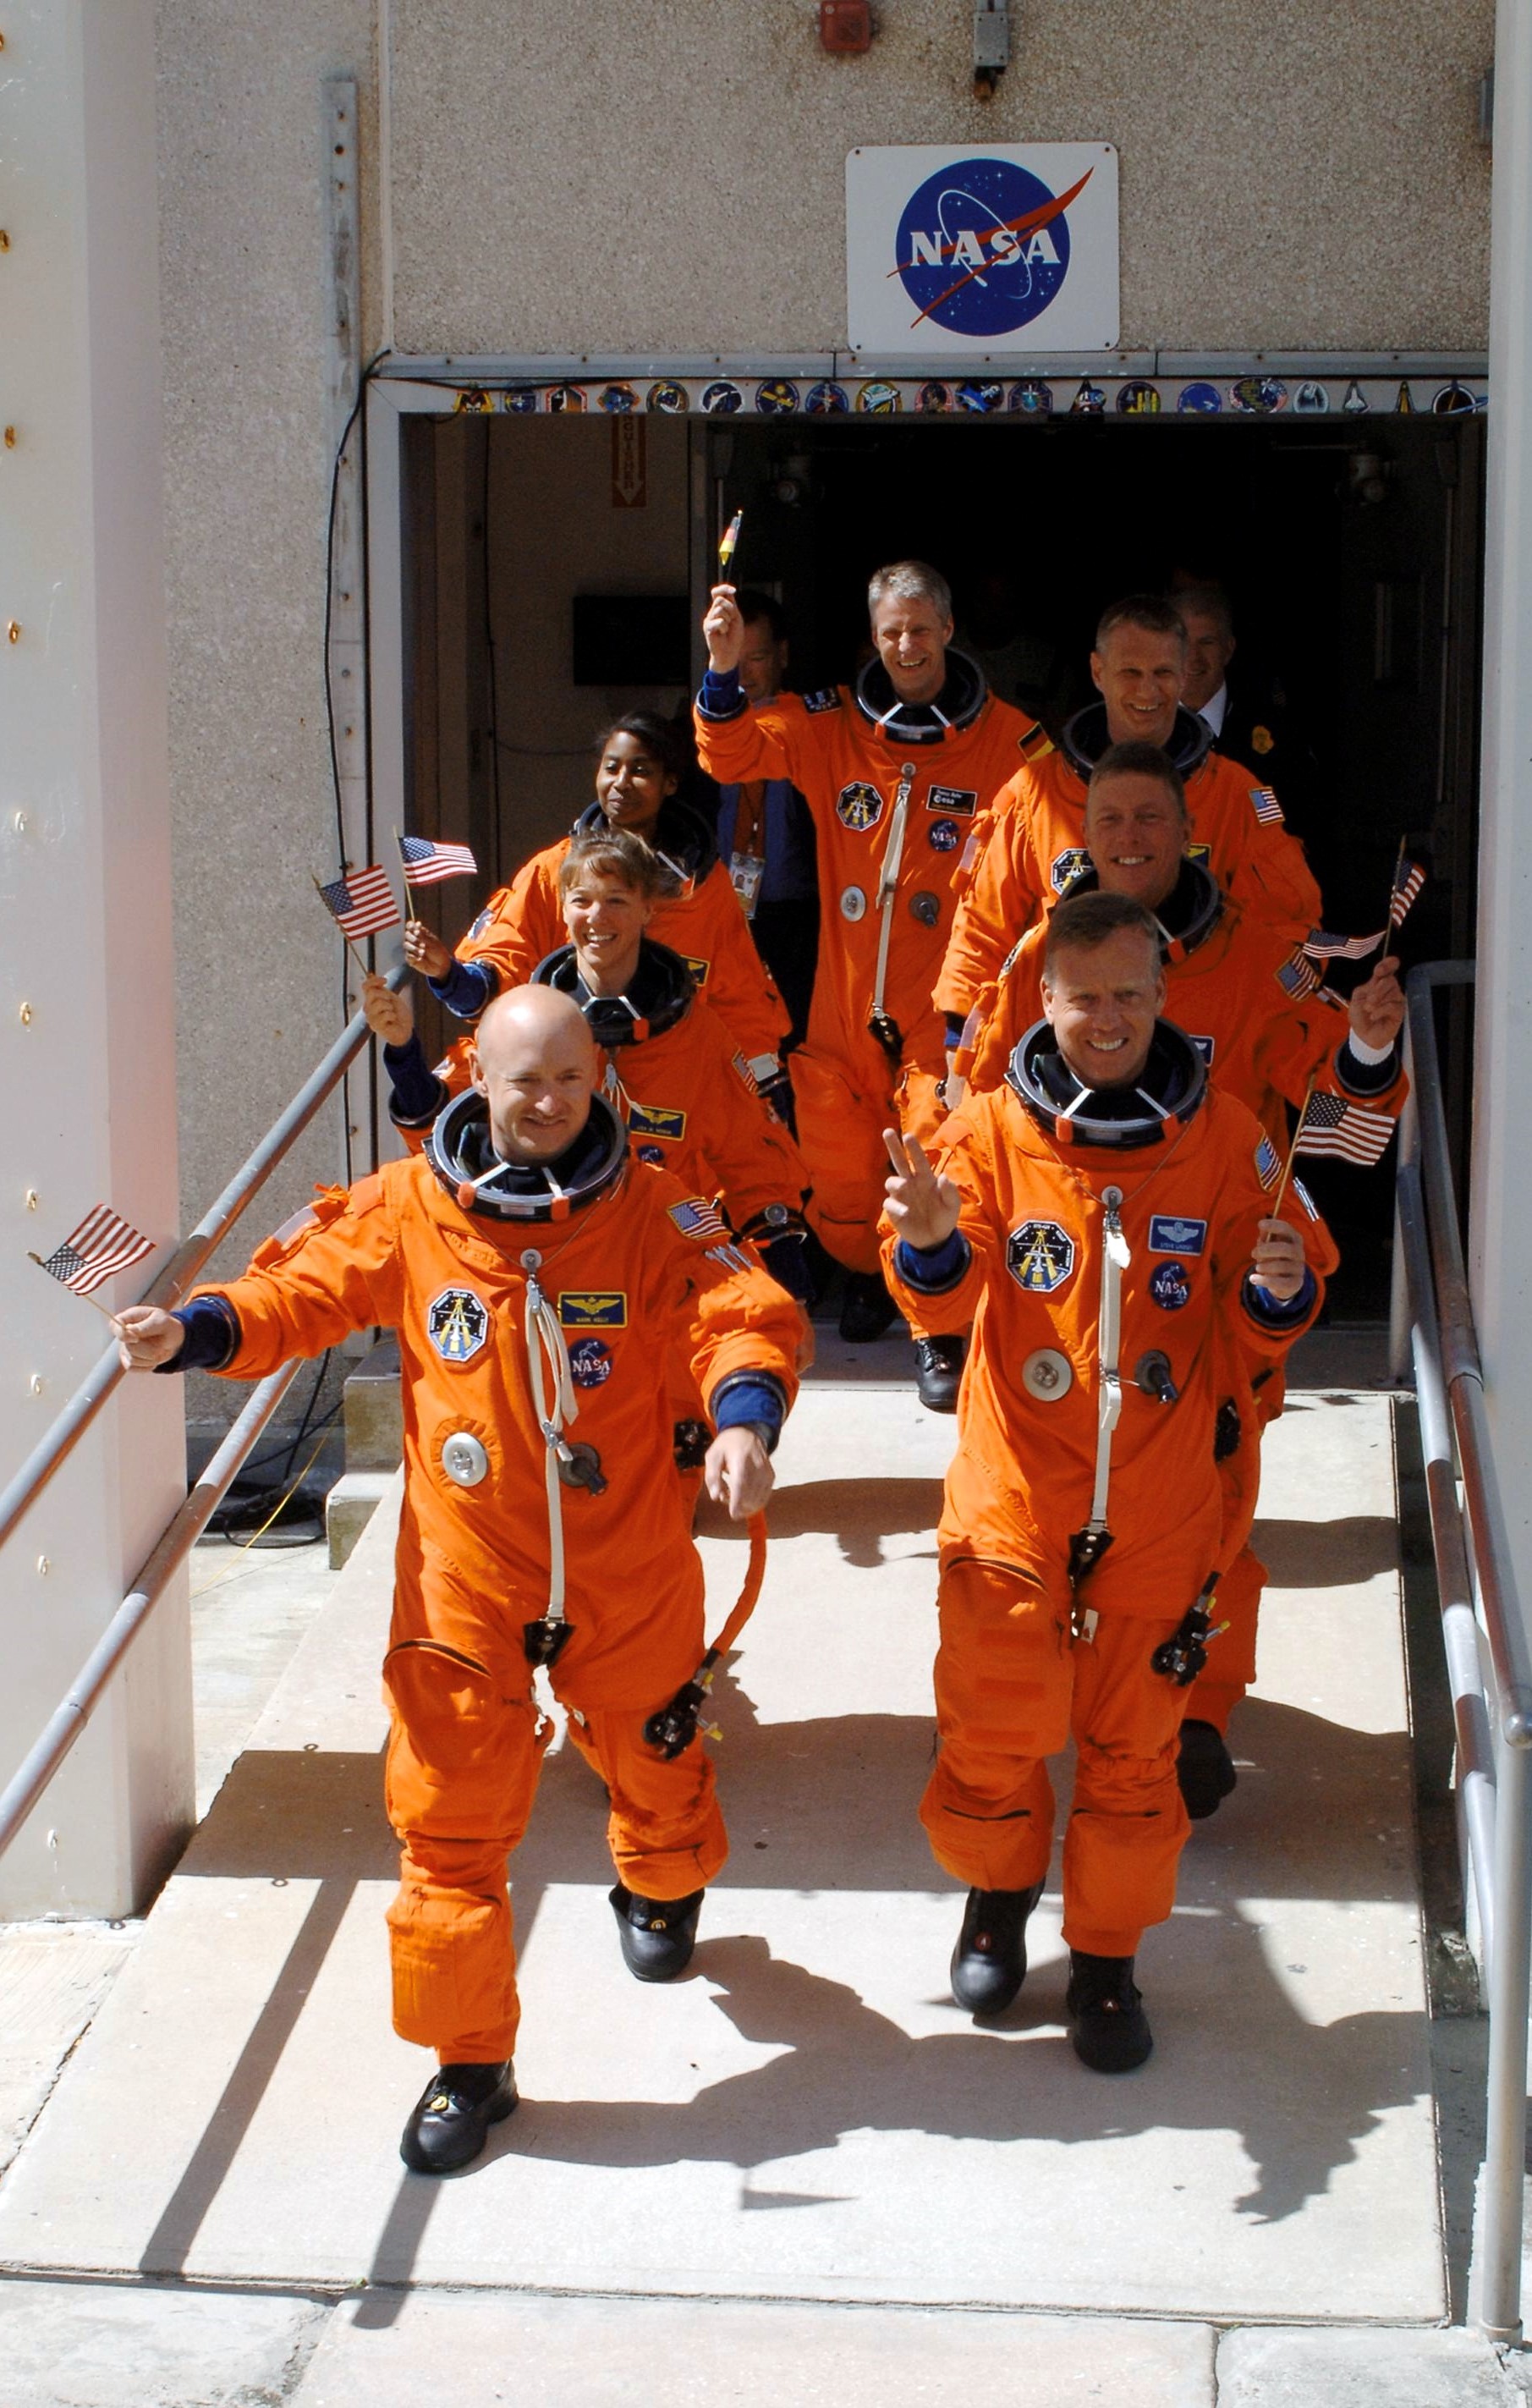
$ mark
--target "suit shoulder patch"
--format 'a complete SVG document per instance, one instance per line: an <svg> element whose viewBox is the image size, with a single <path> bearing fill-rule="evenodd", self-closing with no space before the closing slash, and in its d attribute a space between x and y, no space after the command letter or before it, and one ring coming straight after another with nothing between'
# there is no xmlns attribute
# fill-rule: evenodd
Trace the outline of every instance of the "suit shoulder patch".
<svg viewBox="0 0 1532 2408"><path fill-rule="evenodd" d="M831 687L805 694L800 697L804 710L809 714L814 715L842 709L841 695L837 688Z"/></svg>

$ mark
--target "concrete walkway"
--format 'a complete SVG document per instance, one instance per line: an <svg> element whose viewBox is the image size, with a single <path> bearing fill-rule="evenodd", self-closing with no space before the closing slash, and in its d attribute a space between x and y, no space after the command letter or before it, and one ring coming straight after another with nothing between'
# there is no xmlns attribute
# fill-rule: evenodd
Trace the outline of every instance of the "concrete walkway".
<svg viewBox="0 0 1532 2408"><path fill-rule="evenodd" d="M525 2101L478 2168L444 2185L404 2175L394 2151L425 2063L388 2032L382 1914L394 1874L379 1798L378 1662L387 1609L389 1516L380 1514L308 1633L207 1820L0 2188L6 2408L294 2400L304 2408L386 2408L447 2389L456 2401L606 2401L655 2386L676 2401L970 2401L1005 2355L1004 2396L1020 2403L1389 2402L1391 2408L1519 2399L1515 2376L1468 2335L1433 2330L1446 2312L1400 1644L1389 1405L1377 1395L1300 1393L1269 1443L1260 1543L1273 1571L1259 1692L1237 1727L1240 1789L1188 1849L1177 1914L1139 1959L1159 2046L1141 2074L1109 2084L1081 2069L1064 2039L1056 1890L1039 1911L1027 1989L1001 2025L976 2028L945 1990L959 1898L932 1866L913 1813L929 1755L935 1515L951 1431L897 1385L813 1386L783 1442L767 1590L719 1699L720 1765L735 1854L709 1900L691 1977L647 1991L622 1971L609 1918L601 1793L572 1751L553 1756L515 1880L527 2014L517 2064ZM744 1549L729 1532L705 1539L715 1621L737 1588Z"/></svg>

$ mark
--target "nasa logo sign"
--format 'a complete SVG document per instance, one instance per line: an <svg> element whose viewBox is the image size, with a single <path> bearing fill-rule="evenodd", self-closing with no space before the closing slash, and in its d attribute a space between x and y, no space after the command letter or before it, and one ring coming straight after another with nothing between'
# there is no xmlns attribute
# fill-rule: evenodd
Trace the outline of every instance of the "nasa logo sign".
<svg viewBox="0 0 1532 2408"><path fill-rule="evenodd" d="M852 349L866 352L1004 355L1033 351L1110 349L1118 337L1117 154L1109 144L1004 145L981 151L938 145L861 147L848 155L848 319ZM991 409L1004 406L1001 389L978 385L959 394L959 408Z"/></svg>

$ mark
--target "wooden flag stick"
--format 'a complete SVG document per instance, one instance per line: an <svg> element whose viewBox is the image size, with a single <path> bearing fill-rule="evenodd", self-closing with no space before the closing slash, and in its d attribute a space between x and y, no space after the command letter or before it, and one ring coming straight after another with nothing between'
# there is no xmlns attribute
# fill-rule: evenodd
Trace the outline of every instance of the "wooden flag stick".
<svg viewBox="0 0 1532 2408"><path fill-rule="evenodd" d="M333 923L343 936L343 942L364 979L367 974L367 967L350 939L325 902L325 908ZM311 881L322 902L324 901L323 888L321 881L310 871Z"/></svg>
<svg viewBox="0 0 1532 2408"><path fill-rule="evenodd" d="M116 1317L108 1307L98 1302L93 1295L81 1294L80 1290L70 1288L69 1292L78 1296L95 1310L111 1324L115 1331L117 1326ZM32 1250L27 1250L27 1258L46 1270L47 1265L42 1257ZM67 1285L66 1282L58 1282L60 1285Z"/></svg>
<svg viewBox="0 0 1532 2408"><path fill-rule="evenodd" d="M409 924L413 911L413 901L402 836L396 826L393 831L401 864L401 876L405 896L404 915L406 925Z"/></svg>
<svg viewBox="0 0 1532 2408"><path fill-rule="evenodd" d="M1391 881L1382 939L1382 956L1386 956L1391 950L1392 940L1395 934L1394 909L1406 851L1406 838L1401 834Z"/></svg>
<svg viewBox="0 0 1532 2408"><path fill-rule="evenodd" d="M1303 1132L1308 1110L1314 1094L1315 1079L1311 1074L1307 1086L1302 1106L1288 1151L1279 1187L1274 1200L1267 1218L1276 1218L1280 1216L1281 1208L1293 1169L1296 1153Z"/></svg>

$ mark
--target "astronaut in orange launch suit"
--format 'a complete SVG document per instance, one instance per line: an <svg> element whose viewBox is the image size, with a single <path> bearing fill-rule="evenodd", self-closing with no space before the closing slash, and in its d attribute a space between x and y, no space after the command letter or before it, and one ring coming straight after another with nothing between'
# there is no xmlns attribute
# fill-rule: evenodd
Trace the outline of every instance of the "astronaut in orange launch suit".
<svg viewBox="0 0 1532 2408"><path fill-rule="evenodd" d="M1157 596L1132 596L1109 608L1100 620L1090 666L1101 698L1070 719L1058 748L1021 765L995 802L960 873L952 933L935 994L954 1047L965 1017L1017 941L1085 866L1084 808L1091 770L1109 747L1126 741L1149 742L1167 752L1183 780L1192 838L1218 883L1255 920L1294 944L1322 921L1321 896L1299 843L1285 828L1279 798L1242 767L1215 752L1207 724L1179 703L1187 651L1186 631L1173 605Z"/></svg>
<svg viewBox="0 0 1532 2408"><path fill-rule="evenodd" d="M1135 742L1110 747L1092 772L1086 808L1087 865L1066 890L1067 897L1095 891L1130 896L1155 914L1168 993L1165 1015L1193 1038L1216 1088L1245 1102L1280 1150L1288 1146L1289 1106L1301 1107L1310 1093L1363 1102L1371 1111L1396 1118L1408 1090L1397 1042L1405 1008L1394 956L1385 956L1345 1002L1318 985L1319 973L1301 953L1241 910L1221 888L1205 860L1189 857L1184 787L1172 763L1159 749ZM1266 1570L1249 1541L1258 1495L1260 1436L1283 1408L1283 1374L1271 1362L1249 1366L1236 1348L1222 1380L1216 1448L1227 1507L1218 1608L1224 1629L1189 1698L1181 1739L1179 1775L1190 1813L1201 1820L1236 1786L1236 1770L1224 1741L1230 1714L1254 1676L1258 1612ZM1001 1085L1018 1041L1042 1010L1041 976L1048 932L1046 920L1036 924L1015 948L1000 979L969 1017L977 1025L971 1067L961 1049L954 1067L977 1093ZM1310 1224L1315 1267L1327 1278L1335 1268L1328 1241Z"/></svg>
<svg viewBox="0 0 1532 2408"><path fill-rule="evenodd" d="M700 760L721 782L786 778L805 796L815 824L822 914L819 958L806 1041L792 1058L798 1131L813 1186L809 1217L823 1246L849 1270L841 1334L865 1340L886 1329L895 1311L879 1276L878 1227L884 1165L881 1131L892 1113L934 1124L932 1099L943 1069L943 1032L931 1000L953 914L952 873L966 838L1011 772L1049 739L1025 715L991 695L977 666L951 647L952 604L945 580L923 562L901 562L876 572L868 592L875 656L849 685L748 707L736 669L744 633L731 587L716 587L704 624L710 662L694 713ZM955 1384L958 1355L944 1338L923 1349L920 1386Z"/></svg>
<svg viewBox="0 0 1532 2408"><path fill-rule="evenodd" d="M526 861L509 887L495 892L453 952L417 921L406 927L405 956L458 1018L473 1021L494 993L530 982L538 963L566 940L558 872L573 840L611 830L634 834L650 843L669 874L669 887L656 906L651 934L686 959L694 982L741 1050L761 1090L777 1090L783 1104L781 1046L791 1025L787 1008L756 949L748 922L707 819L678 793L683 763L676 730L651 712L634 712L616 721L597 748L595 800L581 812L569 834Z"/></svg>
<svg viewBox="0 0 1532 2408"><path fill-rule="evenodd" d="M618 1929L628 1966L641 1980L671 1979L690 1958L703 1893L727 1855L711 1764L697 1738L671 1759L644 1737L645 1721L694 1675L703 1649L703 1580L663 1397L666 1354L683 1342L715 1431L706 1457L709 1490L740 1518L759 1509L772 1484L768 1452L795 1392L798 1310L710 1211L665 1172L633 1159L621 1120L601 1096L594 1042L571 999L537 988L498 996L479 1024L477 1085L450 1103L423 1153L329 1194L258 1250L243 1278L203 1290L176 1313L137 1306L117 1316L124 1360L134 1369L205 1369L249 1380L375 1324L397 1329L403 1372L405 1484L385 1685L391 1719L385 1800L402 1846L401 1885L389 1914L395 2028L441 2060L405 2128L400 2153L415 2171L441 2173L469 2161L517 2100L510 2063L519 2015L505 1861L525 1829L549 1727L533 1695L533 1667L542 1662L569 1714L569 1736L608 1784ZM576 1386L568 1337L595 1343Z"/></svg>
<svg viewBox="0 0 1532 2408"><path fill-rule="evenodd" d="M1270 1216L1281 1160L1245 1106L1210 1087L1196 1047L1159 1014L1165 993L1154 919L1127 897L1092 895L1058 908L1045 972L1045 1016L1018 1045L1003 1086L969 1099L941 1128L935 1168L918 1143L891 1129L885 1263L914 1324L973 1330L939 1533L938 1756L921 1810L937 1860L970 1888L952 1970L954 1997L977 2013L1007 2006L1025 1976L1025 1927L1050 1862L1053 1802L1044 1759L1076 1738L1076 1787L1064 1856L1064 1931L1072 1956L1067 2004L1076 2053L1102 2072L1140 2065L1153 2045L1133 1969L1142 1929L1169 1916L1188 1820L1177 1782L1177 1739L1189 1683L1206 1657L1210 1588L1220 1568L1224 1504L1214 1455L1219 1349L1227 1342L1275 1362L1319 1309L1322 1284L1305 1253L1305 1219Z"/></svg>

